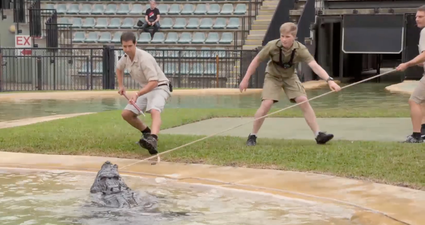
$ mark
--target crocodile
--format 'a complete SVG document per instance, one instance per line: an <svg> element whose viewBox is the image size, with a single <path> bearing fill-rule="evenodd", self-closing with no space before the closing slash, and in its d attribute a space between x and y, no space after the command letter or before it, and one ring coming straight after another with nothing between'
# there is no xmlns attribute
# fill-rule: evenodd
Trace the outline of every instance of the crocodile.
<svg viewBox="0 0 425 225"><path fill-rule="evenodd" d="M100 206L114 208L127 208L142 207L152 209L155 204L155 201L152 201L152 198L143 199L141 193L133 191L131 188L129 188L120 175L118 171L118 166L107 161L101 166L101 168L97 174L93 184L90 189L91 196L92 198L92 202Z"/></svg>

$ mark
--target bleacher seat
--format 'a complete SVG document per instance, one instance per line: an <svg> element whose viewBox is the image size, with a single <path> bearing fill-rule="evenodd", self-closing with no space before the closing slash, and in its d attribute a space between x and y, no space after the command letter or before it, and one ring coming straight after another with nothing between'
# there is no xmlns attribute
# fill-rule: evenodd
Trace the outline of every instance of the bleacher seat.
<svg viewBox="0 0 425 225"><path fill-rule="evenodd" d="M184 29L186 26L186 19L184 18L177 18L176 17L175 22L173 26L173 29Z"/></svg>
<svg viewBox="0 0 425 225"><path fill-rule="evenodd" d="M145 43L145 44L149 43L152 38L151 39L151 34L148 32L144 32L146 33L141 33L138 40L136 41L139 43Z"/></svg>
<svg viewBox="0 0 425 225"><path fill-rule="evenodd" d="M226 19L224 18L217 18L214 25L213 24L213 29L224 29L226 25Z"/></svg>
<svg viewBox="0 0 425 225"><path fill-rule="evenodd" d="M79 14L86 15L90 15L92 10L91 7L93 5L89 4L83 4L79 12Z"/></svg>
<svg viewBox="0 0 425 225"><path fill-rule="evenodd" d="M182 32L184 33L181 33L179 40L178 38L178 43L181 44L190 44L191 42L192 37L191 33L187 32Z"/></svg>
<svg viewBox="0 0 425 225"><path fill-rule="evenodd" d="M238 18L231 18L230 17L229 22L226 28L229 29L239 29L240 25L240 19Z"/></svg>
<svg viewBox="0 0 425 225"><path fill-rule="evenodd" d="M102 15L104 11L104 5L102 4L94 4L93 8L91 12L91 14L96 15Z"/></svg>
<svg viewBox="0 0 425 225"><path fill-rule="evenodd" d="M72 19L72 23L71 27L74 28L81 28L83 23L81 18L74 18Z"/></svg>
<svg viewBox="0 0 425 225"><path fill-rule="evenodd" d="M115 4L108 4L106 7L105 11L104 12L105 15L114 15L116 13L117 9L117 5Z"/></svg>
<svg viewBox="0 0 425 225"><path fill-rule="evenodd" d="M190 18L186 26L186 29L197 29L199 25L199 19L197 18Z"/></svg>
<svg viewBox="0 0 425 225"><path fill-rule="evenodd" d="M179 5L177 4L172 4L169 9L168 11L168 15L176 15L180 14L180 12L181 10Z"/></svg>
<svg viewBox="0 0 425 225"><path fill-rule="evenodd" d="M176 44L178 40L178 34L175 32L168 32L167 37L164 42L164 43L169 44Z"/></svg>
<svg viewBox="0 0 425 225"><path fill-rule="evenodd" d="M171 18L165 18L161 20L160 21L161 29L171 29L173 25L173 22Z"/></svg>
<svg viewBox="0 0 425 225"><path fill-rule="evenodd" d="M108 19L106 18L98 18L96 21L96 26L95 24L94 28L99 29L106 29L108 25Z"/></svg>
<svg viewBox="0 0 425 225"><path fill-rule="evenodd" d="M66 14L78 14L80 10L79 9L79 4L70 4L68 10L67 9Z"/></svg>
<svg viewBox="0 0 425 225"><path fill-rule="evenodd" d="M95 19L93 18L86 18L84 21L84 22L81 27L82 28L94 28L95 24Z"/></svg>
<svg viewBox="0 0 425 225"><path fill-rule="evenodd" d="M247 10L246 8L246 4L237 4L233 13L233 14L238 15L242 15L246 14Z"/></svg>
<svg viewBox="0 0 425 225"><path fill-rule="evenodd" d="M87 43L96 43L98 39L98 32L89 32L84 42Z"/></svg>
<svg viewBox="0 0 425 225"><path fill-rule="evenodd" d="M209 8L207 12L208 15L218 15L220 12L220 6L217 4L211 4L210 3Z"/></svg>
<svg viewBox="0 0 425 225"><path fill-rule="evenodd" d="M216 32L211 32L209 33L208 34L208 35L205 41L205 44L218 44L219 38L219 34Z"/></svg>
<svg viewBox="0 0 425 225"><path fill-rule="evenodd" d="M119 43L121 42L121 38L122 32L120 31L116 32L115 32L113 37L111 41L111 43Z"/></svg>
<svg viewBox="0 0 425 225"><path fill-rule="evenodd" d="M99 43L109 43L111 41L112 37L111 33L109 32L102 32L100 35L100 36L98 40Z"/></svg>
<svg viewBox="0 0 425 225"><path fill-rule="evenodd" d="M210 18L203 18L200 23L199 28L200 29L211 29L213 25L213 20Z"/></svg>
<svg viewBox="0 0 425 225"><path fill-rule="evenodd" d="M125 15L129 13L130 12L130 8L129 4L120 4L120 5L117 11L116 12L117 15Z"/></svg>
<svg viewBox="0 0 425 225"><path fill-rule="evenodd" d="M195 16L196 15L205 15L207 11L207 7L206 4L197 4L195 11L193 12Z"/></svg>
<svg viewBox="0 0 425 225"><path fill-rule="evenodd" d="M58 4L56 8L57 14L65 14L67 10L67 5L65 4Z"/></svg>
<svg viewBox="0 0 425 225"><path fill-rule="evenodd" d="M75 32L73 40L74 43L83 43L85 39L85 32Z"/></svg>
<svg viewBox="0 0 425 225"><path fill-rule="evenodd" d="M205 40L206 36L205 38L205 33L203 32L196 32L195 34L194 32L193 38L191 43L194 44L203 44Z"/></svg>
<svg viewBox="0 0 425 225"><path fill-rule="evenodd" d="M195 9L194 4L184 4L183 8L180 13L182 15L192 15L192 13L193 13Z"/></svg>
<svg viewBox="0 0 425 225"><path fill-rule="evenodd" d="M151 39L151 43L162 44L164 42L165 36L163 32L156 32L152 40Z"/></svg>
<svg viewBox="0 0 425 225"><path fill-rule="evenodd" d="M139 15L143 14L143 6L140 4L134 4L132 8L129 13L131 15Z"/></svg>
<svg viewBox="0 0 425 225"><path fill-rule="evenodd" d="M132 29L134 27L135 23L134 19L132 18L125 18L122 22L121 28L124 29Z"/></svg>
<svg viewBox="0 0 425 225"><path fill-rule="evenodd" d="M108 29L117 29L121 27L121 19L119 18L112 18L110 21L109 26L108 24Z"/></svg>

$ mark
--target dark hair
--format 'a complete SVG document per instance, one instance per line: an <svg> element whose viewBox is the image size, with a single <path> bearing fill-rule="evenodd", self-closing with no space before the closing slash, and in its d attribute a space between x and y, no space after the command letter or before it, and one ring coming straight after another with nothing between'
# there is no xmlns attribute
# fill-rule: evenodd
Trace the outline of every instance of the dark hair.
<svg viewBox="0 0 425 225"><path fill-rule="evenodd" d="M121 44L124 41L133 41L133 44L137 43L136 42L136 37L134 33L132 32L127 31L129 32L124 32L121 36Z"/></svg>
<svg viewBox="0 0 425 225"><path fill-rule="evenodd" d="M425 5L423 5L419 7L418 10L419 11L425 12Z"/></svg>

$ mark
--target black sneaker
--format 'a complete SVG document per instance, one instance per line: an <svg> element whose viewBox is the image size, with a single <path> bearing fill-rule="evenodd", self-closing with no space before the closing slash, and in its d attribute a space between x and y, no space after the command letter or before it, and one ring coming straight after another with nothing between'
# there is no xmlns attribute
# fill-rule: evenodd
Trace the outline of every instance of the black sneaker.
<svg viewBox="0 0 425 225"><path fill-rule="evenodd" d="M247 142L246 141L247 146L254 146L256 145L256 141L257 137L255 135L251 135L251 133L248 137Z"/></svg>
<svg viewBox="0 0 425 225"><path fill-rule="evenodd" d="M333 138L335 136L332 134L326 134L326 132L319 132L319 133L315 139L317 144L325 144Z"/></svg>
<svg viewBox="0 0 425 225"><path fill-rule="evenodd" d="M145 138L141 138L139 141L139 145L143 148L147 149L151 155L154 155L158 153L157 148L157 140L151 135L147 135L147 137Z"/></svg>
<svg viewBox="0 0 425 225"><path fill-rule="evenodd" d="M405 143L423 143L424 141L422 137L416 138L411 135L407 136L406 140L402 142Z"/></svg>
<svg viewBox="0 0 425 225"><path fill-rule="evenodd" d="M147 138L151 133L152 132L142 132L143 138Z"/></svg>

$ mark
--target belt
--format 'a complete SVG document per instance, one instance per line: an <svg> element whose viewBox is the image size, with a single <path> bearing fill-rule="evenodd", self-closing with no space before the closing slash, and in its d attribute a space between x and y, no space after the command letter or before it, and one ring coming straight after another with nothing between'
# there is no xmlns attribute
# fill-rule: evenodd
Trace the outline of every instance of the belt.
<svg viewBox="0 0 425 225"><path fill-rule="evenodd" d="M165 83L161 84L156 85L158 86L163 86L168 85L168 83Z"/></svg>

